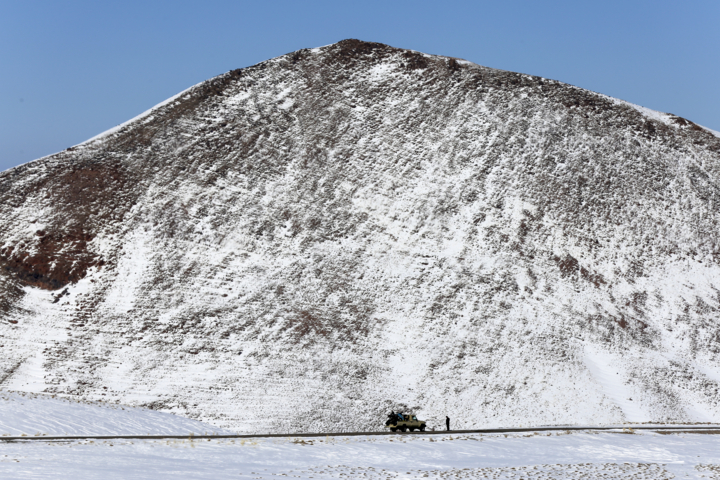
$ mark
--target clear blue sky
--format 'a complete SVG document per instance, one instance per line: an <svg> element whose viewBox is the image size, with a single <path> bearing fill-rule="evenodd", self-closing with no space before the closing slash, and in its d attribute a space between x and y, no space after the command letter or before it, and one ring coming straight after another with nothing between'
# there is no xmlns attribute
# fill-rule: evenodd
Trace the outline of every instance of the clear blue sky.
<svg viewBox="0 0 720 480"><path fill-rule="evenodd" d="M349 37L432 53L460 57L485 66L545 76L683 117L720 131L720 0L490 1L371 1L212 1L141 1L1 0L0 5L0 171L66 148L85 140L136 115L189 86L232 69L245 67L298 49L326 45Z"/></svg>

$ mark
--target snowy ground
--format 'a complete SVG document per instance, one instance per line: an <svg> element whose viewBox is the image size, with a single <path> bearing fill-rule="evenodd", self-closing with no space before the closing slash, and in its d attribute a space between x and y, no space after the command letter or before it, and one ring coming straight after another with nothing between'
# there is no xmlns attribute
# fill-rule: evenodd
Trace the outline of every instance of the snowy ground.
<svg viewBox="0 0 720 480"><path fill-rule="evenodd" d="M151 410L92 402L81 403L48 396L0 391L0 479L7 479L176 479L273 478L330 479L353 478L376 479L429 478L557 479L598 478L619 479L720 478L720 436L711 434L661 434L650 432L565 432L479 435L475 434L398 435L394 436L185 440L41 441L2 442L2 435L69 434L118 434L163 433L172 434L229 433L203 423Z"/></svg>
<svg viewBox="0 0 720 480"><path fill-rule="evenodd" d="M720 478L720 436L707 434L607 433L582 432L569 434L475 435L360 437L305 439L279 438L273 439L192 441L188 440L164 441L46 442L0 443L0 478L103 479L125 478L142 479L178 479L272 478L331 479L351 478L380 479L485 478L500 479L681 479Z"/></svg>
<svg viewBox="0 0 720 480"><path fill-rule="evenodd" d="M81 402L45 395L0 391L0 436L34 435L116 435L161 434L176 435L191 434L234 433L205 423L166 413L145 409L99 402Z"/></svg>

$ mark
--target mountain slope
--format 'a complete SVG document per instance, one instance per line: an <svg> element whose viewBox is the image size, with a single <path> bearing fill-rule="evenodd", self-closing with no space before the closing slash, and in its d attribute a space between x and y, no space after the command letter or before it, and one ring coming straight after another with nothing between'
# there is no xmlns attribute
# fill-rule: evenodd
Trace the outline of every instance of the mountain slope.
<svg viewBox="0 0 720 480"><path fill-rule="evenodd" d="M720 161L720 137L684 119L648 110L552 80L486 68L468 62L349 39L330 46L293 53L205 81L120 128L60 153L0 174L0 226L2 383L7 388L109 399L166 410L242 431L286 431L376 427L387 409L405 405L439 423L446 413L457 419L457 426L638 421L720 421L718 343L720 247L717 243Z"/></svg>

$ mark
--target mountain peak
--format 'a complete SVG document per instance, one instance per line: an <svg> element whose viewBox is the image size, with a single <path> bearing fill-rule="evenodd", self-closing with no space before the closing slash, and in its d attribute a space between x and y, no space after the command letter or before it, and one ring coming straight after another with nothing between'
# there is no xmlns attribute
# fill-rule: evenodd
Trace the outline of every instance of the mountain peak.
<svg viewBox="0 0 720 480"><path fill-rule="evenodd" d="M389 409L413 407L431 420L461 411L459 426L640 421L716 421L720 416L716 396L719 374L716 312L720 310L720 256L715 236L719 225L720 138L689 121L552 80L479 66L465 61L350 39L324 47L299 51L210 79L185 91L127 123L81 145L0 174L0 306L4 329L3 387L140 404L245 431L316 431L335 428L376 429Z"/></svg>

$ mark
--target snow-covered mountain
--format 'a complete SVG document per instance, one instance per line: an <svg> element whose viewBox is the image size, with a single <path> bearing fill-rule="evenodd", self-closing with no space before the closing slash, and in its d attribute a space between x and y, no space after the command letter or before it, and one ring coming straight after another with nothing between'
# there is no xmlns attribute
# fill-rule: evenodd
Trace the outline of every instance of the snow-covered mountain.
<svg viewBox="0 0 720 480"><path fill-rule="evenodd" d="M437 425L449 414L457 427L646 421L720 421L720 315L720 214L720 135L688 121L545 78L485 68L465 61L349 39L330 46L296 52L207 80L119 127L78 146L0 174L0 387L121 402L177 413L239 431L377 430L387 410L405 405Z"/></svg>

